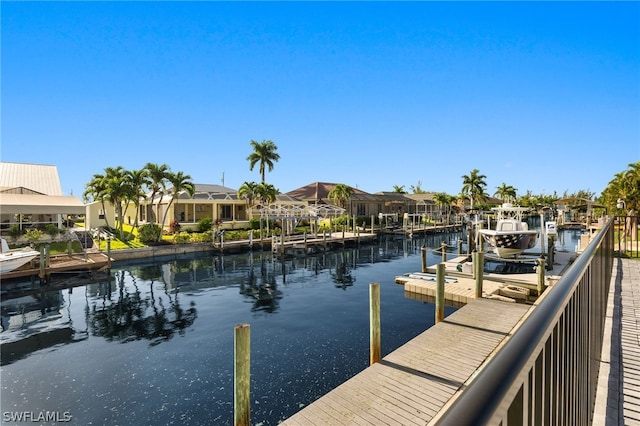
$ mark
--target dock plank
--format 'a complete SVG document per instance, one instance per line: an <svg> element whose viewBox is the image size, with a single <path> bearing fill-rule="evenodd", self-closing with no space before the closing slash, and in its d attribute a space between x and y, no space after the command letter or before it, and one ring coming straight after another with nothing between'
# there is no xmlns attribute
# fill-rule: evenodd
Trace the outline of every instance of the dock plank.
<svg viewBox="0 0 640 426"><path fill-rule="evenodd" d="M283 422L283 426L302 423L325 424L396 425L427 424L447 402L491 355L518 322L529 310L530 306L485 299L477 299L460 309L393 352L328 393Z"/></svg>

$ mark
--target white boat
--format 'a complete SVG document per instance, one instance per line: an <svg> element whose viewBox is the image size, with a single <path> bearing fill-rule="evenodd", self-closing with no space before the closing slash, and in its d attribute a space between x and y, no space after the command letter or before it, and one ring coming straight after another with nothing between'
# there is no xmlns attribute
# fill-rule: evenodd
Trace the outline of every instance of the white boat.
<svg viewBox="0 0 640 426"><path fill-rule="evenodd" d="M529 209L523 207L513 206L509 203L503 203L501 207L495 207L491 209L497 213L497 221L495 229L481 229L478 231L483 238L485 242L495 254L502 258L514 257L522 253L526 250L535 247L538 235L538 231L528 229L528 224L522 221L522 214Z"/></svg>
<svg viewBox="0 0 640 426"><path fill-rule="evenodd" d="M28 247L21 249L10 250L6 240L2 237L1 242L0 265L0 273L5 273L10 272L20 267L29 262L37 256L39 256L39 252Z"/></svg>

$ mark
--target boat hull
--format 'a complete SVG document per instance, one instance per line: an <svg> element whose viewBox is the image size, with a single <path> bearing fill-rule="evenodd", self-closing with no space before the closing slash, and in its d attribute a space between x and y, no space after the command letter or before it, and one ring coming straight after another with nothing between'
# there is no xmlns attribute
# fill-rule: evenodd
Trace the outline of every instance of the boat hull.
<svg viewBox="0 0 640 426"><path fill-rule="evenodd" d="M0 256L0 273L5 273L13 271L28 263L37 256L40 254L37 251L30 250L26 251L18 251L6 253L2 253Z"/></svg>
<svg viewBox="0 0 640 426"><path fill-rule="evenodd" d="M536 244L538 235L537 231L526 231L504 232L489 230L481 230L480 232L485 242L495 254L502 258L514 257L522 253L526 250L533 248Z"/></svg>

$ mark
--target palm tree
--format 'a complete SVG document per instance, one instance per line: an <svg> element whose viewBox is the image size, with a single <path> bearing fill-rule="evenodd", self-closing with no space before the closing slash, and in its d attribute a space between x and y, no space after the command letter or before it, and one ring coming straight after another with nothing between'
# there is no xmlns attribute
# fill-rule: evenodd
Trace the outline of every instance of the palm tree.
<svg viewBox="0 0 640 426"><path fill-rule="evenodd" d="M480 201L486 197L484 190L486 186L486 181L485 183L486 176L478 173L480 173L478 169L473 169L469 175L463 175L463 186L461 191L462 195L468 196L470 199L470 208L473 209L474 207L474 201L476 200Z"/></svg>
<svg viewBox="0 0 640 426"><path fill-rule="evenodd" d="M393 185L393 192L398 193L404 194L406 193L404 185Z"/></svg>
<svg viewBox="0 0 640 426"><path fill-rule="evenodd" d="M256 196L260 199L262 203L267 204L272 203L276 201L276 197L280 192L275 186L271 184L261 183L256 186L255 191Z"/></svg>
<svg viewBox="0 0 640 426"><path fill-rule="evenodd" d="M125 175L127 183L130 187L131 191L131 199L126 201L133 201L136 211L135 215L134 228L138 228L138 222L140 206L140 200L145 198L144 188L150 185L150 180L148 177L148 172L146 169L127 171Z"/></svg>
<svg viewBox="0 0 640 426"><path fill-rule="evenodd" d="M160 165L152 163L147 163L144 168L146 171L149 181L148 185L152 191L149 200L151 200L151 208L153 215L147 214L147 218L152 217L151 223L156 223L159 215L159 207L162 201L162 198L166 189L166 185L167 177L170 172L169 166L165 164ZM160 194L160 199L158 200L154 213L153 210L153 202L156 195Z"/></svg>
<svg viewBox="0 0 640 426"><path fill-rule="evenodd" d="M254 166L259 163L259 169L261 177L261 182L265 184L265 167L268 167L268 171L272 171L274 167L274 162L276 162L280 159L280 155L277 152L277 147L274 142L268 140L264 140L260 143L251 139L250 143L254 151L247 158L250 164L250 170L253 170Z"/></svg>
<svg viewBox="0 0 640 426"><path fill-rule="evenodd" d="M164 213L162 222L160 227L164 227L167 215L170 209L171 204L179 197L181 193L186 193L191 198L195 195L195 185L191 181L191 176L187 175L180 171L176 173L169 173L166 178L171 186L170 194L171 192L171 198Z"/></svg>
<svg viewBox="0 0 640 426"><path fill-rule="evenodd" d="M105 203L107 199L107 194L106 192L107 188L105 180L105 176L101 174L94 174L91 180L86 184L85 189L83 196L85 202L92 200L101 202L102 212L106 212ZM104 216L105 224L108 228L110 227L107 216L106 214Z"/></svg>
<svg viewBox="0 0 640 426"><path fill-rule="evenodd" d="M348 185L344 184L336 184L332 190L328 194L328 198L332 200L334 204L344 209L344 204L350 199L354 191L353 188Z"/></svg>
<svg viewBox="0 0 640 426"><path fill-rule="evenodd" d="M510 202L515 201L516 197L516 193L517 189L510 185L506 185L504 181L500 187L496 187L496 192L493 194L496 195L504 202Z"/></svg>
<svg viewBox="0 0 640 426"><path fill-rule="evenodd" d="M451 197L446 194L447 193L441 192L439 192L434 194L433 199L440 209L441 212L444 206L445 207L450 204ZM445 211L446 213L446 208Z"/></svg>
<svg viewBox="0 0 640 426"><path fill-rule="evenodd" d="M131 191L131 187L127 185L126 170L120 166L115 167L109 167L105 168L106 199L114 206L116 213L118 223L116 228L118 232L120 239L124 241L124 218L123 203L132 197Z"/></svg>
<svg viewBox="0 0 640 426"><path fill-rule="evenodd" d="M422 189L422 183L419 179L416 186L411 185L410 188L413 194L421 194L426 193L426 191Z"/></svg>
<svg viewBox="0 0 640 426"><path fill-rule="evenodd" d="M245 181L240 187L237 192L238 199L245 199L249 208L251 208L255 199L257 198L257 187L260 185L254 181L250 182Z"/></svg>

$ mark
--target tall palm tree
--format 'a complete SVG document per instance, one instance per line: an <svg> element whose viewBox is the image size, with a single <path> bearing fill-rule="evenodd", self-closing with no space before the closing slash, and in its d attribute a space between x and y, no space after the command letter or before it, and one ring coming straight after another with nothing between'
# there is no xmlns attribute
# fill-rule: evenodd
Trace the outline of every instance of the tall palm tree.
<svg viewBox="0 0 640 426"><path fill-rule="evenodd" d="M96 201L100 201L102 207L102 211L106 212L106 208L105 203L107 200L107 187L104 174L94 174L91 180L86 184L84 194L83 192L83 197L86 202L91 200ZM108 228L110 227L107 215L104 215L105 224Z"/></svg>
<svg viewBox="0 0 640 426"><path fill-rule="evenodd" d="M114 206L118 222L116 228L118 232L120 239L124 241L124 218L123 203L127 200L131 198L131 188L127 185L126 170L120 166L115 167L109 167L105 168L105 180L107 196L107 200Z"/></svg>
<svg viewBox="0 0 640 426"><path fill-rule="evenodd" d="M277 152L277 147L274 142L268 140L264 140L260 143L251 139L250 143L254 151L246 158L250 164L250 170L253 170L256 164L259 164L259 169L261 177L261 182L265 184L265 170L267 167L269 171L272 171L274 167L274 162L276 162L280 159L280 155Z"/></svg>
<svg viewBox="0 0 640 426"><path fill-rule="evenodd" d="M496 192L493 194L496 195L504 202L512 202L517 198L516 193L517 189L512 186L507 184L503 182L501 186L496 187Z"/></svg>
<svg viewBox="0 0 640 426"><path fill-rule="evenodd" d="M461 192L464 195L470 197L470 208L473 209L474 207L474 201L476 200L480 201L486 197L485 193L486 181L485 183L486 175L481 175L478 169L473 169L469 175L462 175L463 182L463 186Z"/></svg>
<svg viewBox="0 0 640 426"><path fill-rule="evenodd" d="M171 198L164 213L162 222L160 227L164 227L171 204L179 197L181 193L186 193L191 199L195 193L195 186L191 180L191 176L187 175L180 171L176 173L169 173L167 176L167 180L171 187L170 192L171 194Z"/></svg>
<svg viewBox="0 0 640 426"><path fill-rule="evenodd" d="M393 192L398 193L406 194L404 193L406 193L404 185L393 185Z"/></svg>
<svg viewBox="0 0 640 426"><path fill-rule="evenodd" d="M442 208L448 206L446 205L450 205L451 199L446 193L442 192L438 192L434 194L433 199L440 209L441 213L442 212ZM446 208L445 211L446 213Z"/></svg>
<svg viewBox="0 0 640 426"><path fill-rule="evenodd" d="M336 184L332 190L328 194L328 198L332 200L334 204L339 207L344 208L345 203L350 199L354 192L353 188L348 185L344 184Z"/></svg>
<svg viewBox="0 0 640 426"><path fill-rule="evenodd" d="M128 171L125 174L127 185L129 185L131 190L130 194L132 198L129 201L133 202L136 210L135 215L134 228L138 228L138 224L140 205L140 201L145 198L145 188L150 185L150 180L148 176L148 170L144 169Z"/></svg>
<svg viewBox="0 0 640 426"><path fill-rule="evenodd" d="M143 167L146 171L149 181L148 185L152 191L149 200L151 200L151 208L153 215L147 214L147 218L152 217L151 223L156 223L159 215L159 207L162 201L163 196L166 189L166 184L168 175L170 172L170 167L166 164L159 165L154 163L148 163ZM155 213L153 202L157 195L161 195L155 208Z"/></svg>

